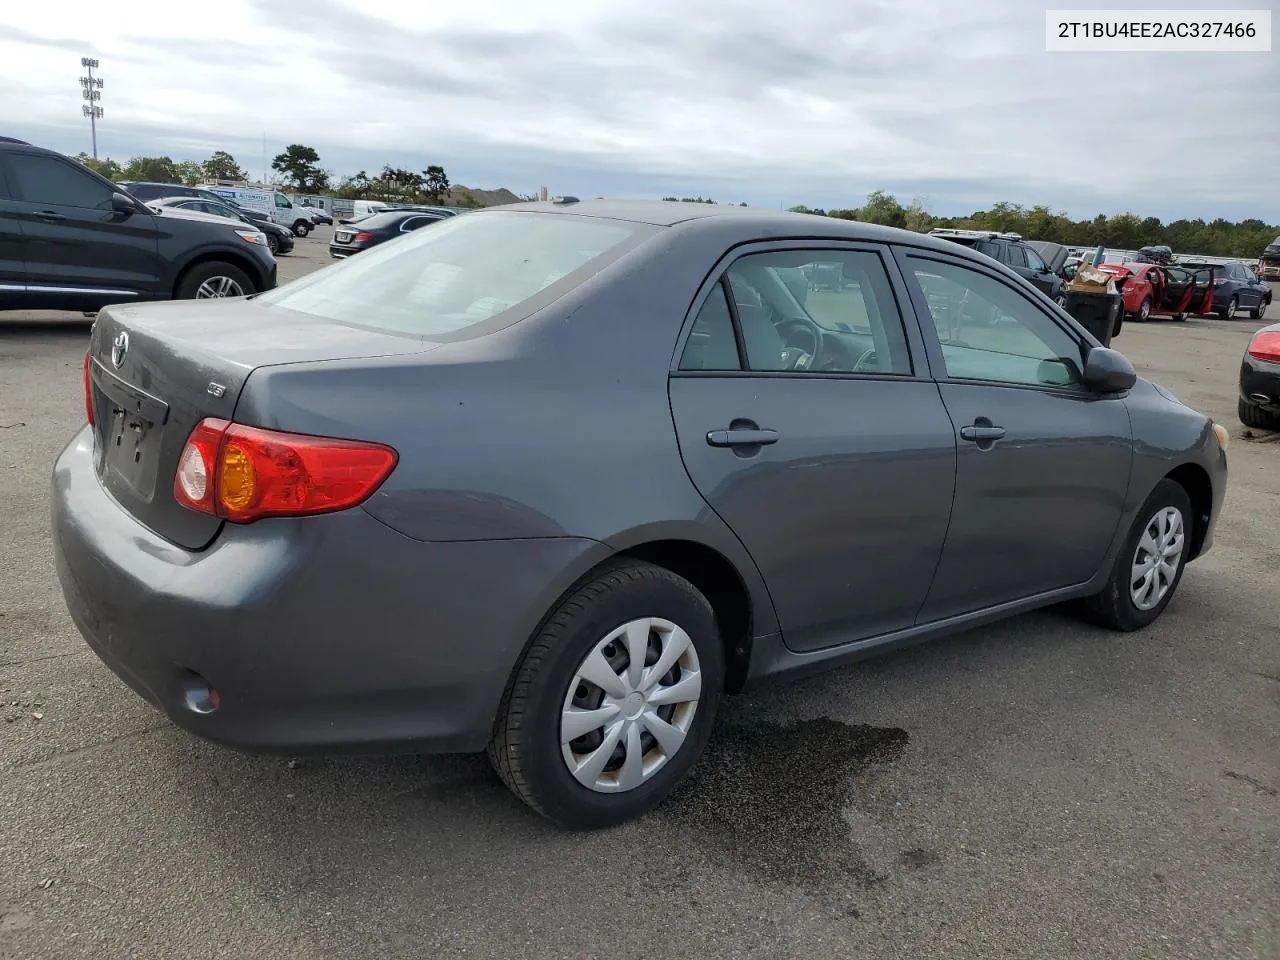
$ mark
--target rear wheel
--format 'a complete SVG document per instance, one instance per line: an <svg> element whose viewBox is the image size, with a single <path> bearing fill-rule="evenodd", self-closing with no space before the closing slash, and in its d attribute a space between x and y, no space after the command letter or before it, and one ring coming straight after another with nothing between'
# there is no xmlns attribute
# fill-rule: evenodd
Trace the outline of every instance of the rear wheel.
<svg viewBox="0 0 1280 960"><path fill-rule="evenodd" d="M1178 313L1173 315L1171 319L1176 322L1184 322L1187 318L1187 314L1183 313Z"/></svg>
<svg viewBox="0 0 1280 960"><path fill-rule="evenodd" d="M548 818L571 829L593 829L615 825L642 815L666 797L684 778L706 748L723 684L723 651L713 611L705 598L687 581L662 567L628 560L611 565L575 590L551 615L520 662L504 694L488 751L490 761L507 786L525 803Z"/></svg>
<svg viewBox="0 0 1280 960"><path fill-rule="evenodd" d="M1242 397L1238 401L1238 418L1245 425L1251 428L1274 432L1280 432L1280 416L1251 403Z"/></svg>
<svg viewBox="0 0 1280 960"><path fill-rule="evenodd" d="M301 220L294 223L293 230L294 234L300 238L305 238L311 230L312 226L309 222Z"/></svg>
<svg viewBox="0 0 1280 960"><path fill-rule="evenodd" d="M1180 582L1190 550L1193 516L1189 497L1181 485L1168 479L1159 482L1138 513L1124 545L1116 557L1110 578L1099 593L1085 599L1081 605L1081 613L1094 623L1121 631L1132 631L1147 626L1159 617L1172 598Z"/></svg>
<svg viewBox="0 0 1280 960"><path fill-rule="evenodd" d="M184 274L177 286L175 299L199 299L233 297L248 295L256 292L256 288L245 272L232 264L219 261L210 261L196 265Z"/></svg>
<svg viewBox="0 0 1280 960"><path fill-rule="evenodd" d="M1232 296L1225 308L1218 311L1219 318L1226 320L1233 319L1237 313L1238 307L1238 297Z"/></svg>

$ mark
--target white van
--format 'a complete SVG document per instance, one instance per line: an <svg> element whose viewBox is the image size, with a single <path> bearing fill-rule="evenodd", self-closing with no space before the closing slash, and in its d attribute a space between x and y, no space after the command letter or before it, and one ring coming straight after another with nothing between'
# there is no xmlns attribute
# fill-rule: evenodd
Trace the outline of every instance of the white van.
<svg viewBox="0 0 1280 960"><path fill-rule="evenodd" d="M274 222L289 229L298 237L306 237L315 224L307 211L295 206L285 194L267 189L216 184L205 184L204 189L230 200L242 207L266 212Z"/></svg>
<svg viewBox="0 0 1280 960"><path fill-rule="evenodd" d="M353 217L362 217L371 215L375 213L381 212L389 208L390 204L380 201L354 200Z"/></svg>

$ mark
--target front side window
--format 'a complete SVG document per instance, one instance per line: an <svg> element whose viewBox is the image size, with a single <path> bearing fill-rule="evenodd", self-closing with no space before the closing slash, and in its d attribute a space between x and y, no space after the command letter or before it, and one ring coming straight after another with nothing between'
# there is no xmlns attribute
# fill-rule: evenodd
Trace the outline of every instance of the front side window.
<svg viewBox="0 0 1280 960"><path fill-rule="evenodd" d="M292 203L288 198L282 194L276 193L274 197L276 207L281 208L292 208Z"/></svg>
<svg viewBox="0 0 1280 960"><path fill-rule="evenodd" d="M750 370L773 372L911 375L912 369L903 324L883 262L875 252L836 250L790 250L746 255L733 263L726 274Z"/></svg>
<svg viewBox="0 0 1280 960"><path fill-rule="evenodd" d="M46 155L16 153L9 156L12 186L16 199L30 203L49 206L62 206L98 210L110 210L112 189L69 161Z"/></svg>
<svg viewBox="0 0 1280 960"><path fill-rule="evenodd" d="M913 272L924 294L939 338L947 374L950 378L1036 386L1071 387L1082 383L1082 352L1080 343L1013 288L981 272L964 266L911 257Z"/></svg>
<svg viewBox="0 0 1280 960"><path fill-rule="evenodd" d="M1039 273L1047 272L1047 268L1044 262L1035 251L1029 248L1021 248L1026 258L1028 266L1033 270Z"/></svg>
<svg viewBox="0 0 1280 960"><path fill-rule="evenodd" d="M376 246L354 257L258 296L256 301L343 323L427 338L445 337L521 307L540 294L559 296L601 269L608 255L658 229L635 223L573 216L497 211L450 218L429 230L418 230L394 243Z"/></svg>

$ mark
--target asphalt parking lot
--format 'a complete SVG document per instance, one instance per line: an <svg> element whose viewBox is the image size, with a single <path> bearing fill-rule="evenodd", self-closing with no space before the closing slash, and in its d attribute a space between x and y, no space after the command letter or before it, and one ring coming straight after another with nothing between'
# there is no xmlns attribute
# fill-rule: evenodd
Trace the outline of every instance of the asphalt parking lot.
<svg viewBox="0 0 1280 960"><path fill-rule="evenodd" d="M647 819L603 834L564 835L507 794L481 757L302 760L245 756L192 739L136 697L88 651L66 614L53 570L48 528L48 477L55 456L84 420L80 373L88 322L78 315L0 315L0 958L284 958L421 957L638 958L939 957L1280 958L1280 439L1248 435L1235 416L1239 359L1258 320L1128 324L1115 344L1147 375L1230 428L1230 487L1214 550L1189 568L1171 608L1151 629L1114 635L1051 610L731 701L695 781ZM328 263L326 227L280 259L283 280Z"/></svg>

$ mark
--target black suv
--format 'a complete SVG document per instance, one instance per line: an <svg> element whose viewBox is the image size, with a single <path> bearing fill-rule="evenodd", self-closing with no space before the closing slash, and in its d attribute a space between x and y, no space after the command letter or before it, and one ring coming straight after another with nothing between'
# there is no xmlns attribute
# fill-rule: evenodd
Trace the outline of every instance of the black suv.
<svg viewBox="0 0 1280 960"><path fill-rule="evenodd" d="M1064 281L1061 275L1049 268L1039 254L1024 241L1019 234L987 231L938 228L930 231L931 235L952 241L975 249L1004 264L1034 285L1052 299L1061 304L1065 303Z"/></svg>
<svg viewBox="0 0 1280 960"><path fill-rule="evenodd" d="M263 233L243 223L177 210L157 213L73 159L11 138L0 138L0 310L31 309L94 311L110 304L151 300L190 299L255 293L276 286L277 266Z"/></svg>

